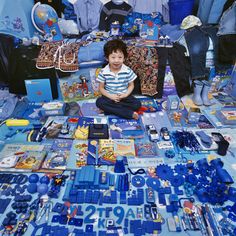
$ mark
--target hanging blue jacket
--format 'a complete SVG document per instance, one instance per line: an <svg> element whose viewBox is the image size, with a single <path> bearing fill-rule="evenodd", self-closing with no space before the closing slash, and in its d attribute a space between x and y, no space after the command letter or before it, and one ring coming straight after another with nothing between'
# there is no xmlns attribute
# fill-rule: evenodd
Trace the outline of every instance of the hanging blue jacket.
<svg viewBox="0 0 236 236"><path fill-rule="evenodd" d="M234 2L231 7L226 10L223 14L220 20L219 25L219 29L217 33L218 37L219 35L223 35L236 34L236 2Z"/></svg>
<svg viewBox="0 0 236 236"><path fill-rule="evenodd" d="M80 32L88 31L92 32L91 31L98 29L99 21L100 17L100 13L103 6L102 2L99 0L77 0L74 4L74 9L77 16L77 22L78 28Z"/></svg>

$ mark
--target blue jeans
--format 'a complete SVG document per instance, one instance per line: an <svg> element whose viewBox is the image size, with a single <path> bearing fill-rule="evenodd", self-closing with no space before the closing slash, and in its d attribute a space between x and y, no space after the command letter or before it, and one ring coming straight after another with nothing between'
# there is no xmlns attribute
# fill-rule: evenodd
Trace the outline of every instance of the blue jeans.
<svg viewBox="0 0 236 236"><path fill-rule="evenodd" d="M204 32L200 27L196 26L185 32L185 38L188 48L190 56L191 65L191 69L192 79L196 79L208 77L209 73L209 70L205 67L206 61L206 53L209 47L209 39L207 33Z"/></svg>
<svg viewBox="0 0 236 236"><path fill-rule="evenodd" d="M141 102L136 98L133 96L131 95L126 98L123 99L119 102L118 103L104 96L99 97L96 101L96 106L101 109L103 110L105 115L115 115L124 118L128 119L132 119L134 111L138 110L141 106Z"/></svg>

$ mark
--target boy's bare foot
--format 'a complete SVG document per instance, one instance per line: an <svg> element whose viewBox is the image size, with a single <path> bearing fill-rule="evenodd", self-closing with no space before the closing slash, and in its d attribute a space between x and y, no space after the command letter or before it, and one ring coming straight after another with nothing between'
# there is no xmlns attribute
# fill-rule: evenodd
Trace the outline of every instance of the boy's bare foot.
<svg viewBox="0 0 236 236"><path fill-rule="evenodd" d="M134 112L132 116L133 119L138 120L139 116L137 112Z"/></svg>
<svg viewBox="0 0 236 236"><path fill-rule="evenodd" d="M98 108L98 113L100 114L104 114L104 111Z"/></svg>

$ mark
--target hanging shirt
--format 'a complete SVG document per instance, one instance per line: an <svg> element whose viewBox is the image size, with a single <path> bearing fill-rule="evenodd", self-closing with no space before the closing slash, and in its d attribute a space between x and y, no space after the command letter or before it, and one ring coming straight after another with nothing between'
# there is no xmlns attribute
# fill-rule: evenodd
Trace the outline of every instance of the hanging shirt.
<svg viewBox="0 0 236 236"><path fill-rule="evenodd" d="M124 2L121 4L116 4L112 1L109 1L103 6L100 17L99 28L101 30L109 31L110 29L111 24L116 21L119 21L119 23L121 26L124 22L125 18L128 14L132 12L132 8L128 3Z"/></svg>
<svg viewBox="0 0 236 236"><path fill-rule="evenodd" d="M128 0L128 2L132 7L134 12L136 12L144 14L149 14L153 12L158 12L162 13L162 0Z"/></svg>
<svg viewBox="0 0 236 236"><path fill-rule="evenodd" d="M80 32L88 31L92 32L91 31L98 29L99 22L99 18L101 10L103 5L101 1L99 0L77 0L74 4L74 9L77 16L77 22L78 28Z"/></svg>

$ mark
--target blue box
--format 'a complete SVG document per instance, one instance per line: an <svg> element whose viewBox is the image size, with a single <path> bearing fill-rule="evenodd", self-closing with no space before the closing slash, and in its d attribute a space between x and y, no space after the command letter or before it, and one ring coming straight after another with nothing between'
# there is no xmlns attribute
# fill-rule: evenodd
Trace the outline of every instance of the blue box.
<svg viewBox="0 0 236 236"><path fill-rule="evenodd" d="M178 96L176 95L169 95L167 98L167 110L179 110L180 102L180 100Z"/></svg>
<svg viewBox="0 0 236 236"><path fill-rule="evenodd" d="M55 101L53 102L44 103L42 106L41 113L43 116L51 116L60 115L64 115L65 105L65 103L58 101Z"/></svg>

